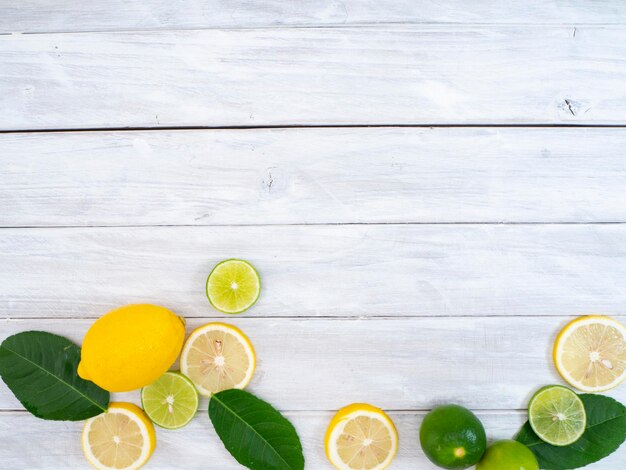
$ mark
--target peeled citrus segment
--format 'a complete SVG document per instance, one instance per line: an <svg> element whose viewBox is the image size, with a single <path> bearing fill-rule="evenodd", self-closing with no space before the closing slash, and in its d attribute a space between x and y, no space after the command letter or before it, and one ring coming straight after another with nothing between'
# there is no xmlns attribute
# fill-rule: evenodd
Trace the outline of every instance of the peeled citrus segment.
<svg viewBox="0 0 626 470"><path fill-rule="evenodd" d="M251 264L243 260L233 259L228 259L216 265L208 277L206 288L207 296L211 304L218 310L224 313L234 314L243 312L251 307L257 300L260 294L260 279L258 273Z"/></svg>
<svg viewBox="0 0 626 470"><path fill-rule="evenodd" d="M598 392L608 390L617 386L626 378L626 328L620 323L610 317L602 316L586 316L577 319L568 324L560 333L555 343L553 354L555 365L562 377L570 384L577 389L588 392Z"/></svg>
<svg viewBox="0 0 626 470"><path fill-rule="evenodd" d="M254 350L249 340L242 331L235 327L224 323L210 323L194 330L184 345L180 360L181 372L195 384L200 394L207 396L220 391L233 388L243 389L247 386L251 379L256 366L256 358Z"/></svg>
<svg viewBox="0 0 626 470"><path fill-rule="evenodd" d="M111 403L107 411L86 421L83 431L82 438L83 450L87 459L96 469L107 470L134 470L139 468L147 462L154 450L156 443L156 438L153 425L140 408L130 403Z"/></svg>
<svg viewBox="0 0 626 470"><path fill-rule="evenodd" d="M382 410L367 404L352 404L340 410L331 421L325 437L325 446L327 457L334 467L339 470L382 470L388 467L397 452L398 444L398 438L396 429L392 421Z"/></svg>
<svg viewBox="0 0 626 470"><path fill-rule="evenodd" d="M142 389L141 394L142 407L150 419L159 426L168 429L177 429L181 428L190 422L196 414L199 404L198 393L194 384L185 376L176 372L167 372L156 381Z"/></svg>
<svg viewBox="0 0 626 470"><path fill-rule="evenodd" d="M586 414L583 402L574 391L562 386L554 385L541 388L531 399L528 409L530 424L533 430L544 442L556 446L566 446L574 443L583 435L586 425Z"/></svg>

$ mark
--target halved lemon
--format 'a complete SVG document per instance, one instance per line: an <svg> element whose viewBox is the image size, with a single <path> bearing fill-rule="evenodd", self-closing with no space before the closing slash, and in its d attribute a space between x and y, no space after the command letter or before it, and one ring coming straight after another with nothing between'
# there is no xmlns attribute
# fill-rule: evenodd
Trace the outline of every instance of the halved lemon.
<svg viewBox="0 0 626 470"><path fill-rule="evenodd" d="M569 384L578 389L587 392L597 392L604 391L614 388L626 379L626 329L621 323L607 316L593 315L581 317L569 323L559 334L554 345L553 358L557 369L561 375Z"/></svg>
<svg viewBox="0 0 626 470"><path fill-rule="evenodd" d="M156 444L155 430L152 423L140 408L130 403L111 403L107 411L86 421L82 436L82 443L84 454L93 467L100 470L136 470L146 463L154 451Z"/></svg>
<svg viewBox="0 0 626 470"><path fill-rule="evenodd" d="M396 429L392 421L382 409L366 404L356 403L340 409L330 422L325 438L325 448L327 457L333 466L339 470L382 470L388 467L397 452L398 446L398 437Z"/></svg>
<svg viewBox="0 0 626 470"><path fill-rule="evenodd" d="M207 324L194 330L186 342L183 348L180 362L181 372L193 382L201 395L208 396L223 390L235 388L242 389L246 387L252 378L256 365L256 356L252 344L244 333L234 326L228 324L215 322Z"/></svg>

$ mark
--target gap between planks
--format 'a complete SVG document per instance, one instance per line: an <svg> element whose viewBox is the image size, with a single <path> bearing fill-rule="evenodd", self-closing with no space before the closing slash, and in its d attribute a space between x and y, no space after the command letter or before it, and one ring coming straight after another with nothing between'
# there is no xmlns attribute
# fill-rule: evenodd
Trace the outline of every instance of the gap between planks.
<svg viewBox="0 0 626 470"><path fill-rule="evenodd" d="M611 23L553 22L534 23L516 22L511 23L501 22L465 22L461 21L453 22L423 21L425 22L389 21L378 23L373 22L334 24L281 24L262 26L223 26L193 27L169 27L137 28L77 30L78 31L64 30L36 31L8 31L0 32L0 36L21 35L92 34L105 33L118 33L123 34L127 33L176 32L209 31L219 30L224 31L237 31L292 30L315 29L321 30L342 29L366 29L385 30L386 28L426 26L457 27L461 26L492 27L514 27L537 28L556 27L587 28L595 28L612 27L626 25L626 20Z"/></svg>
<svg viewBox="0 0 626 470"><path fill-rule="evenodd" d="M504 415L519 414L523 415L527 414L527 409L490 409L472 408L472 410L485 415ZM331 413L335 413L337 409L321 410L297 410L279 409L279 411L292 415L307 416L317 416L321 414ZM430 411L430 409L385 409L386 412L397 415L411 416L416 415L420 416L424 415ZM30 415L31 413L24 409L0 409L0 415L14 415L18 416L23 415ZM207 409L199 409L198 414L204 415Z"/></svg>
<svg viewBox="0 0 626 470"><path fill-rule="evenodd" d="M339 226L442 226L480 226L484 225L489 226L526 226L595 225L624 225L626 221L559 221L555 222L535 221L497 221L471 222L467 221L445 222L420 222L416 221L402 222L380 222L330 222L308 223L276 223L256 224L252 223L232 224L173 224L117 225L113 224L101 225L26 225L0 226L0 230L13 229L81 229L104 228L104 229L165 227L170 228L225 227L298 227Z"/></svg>
<svg viewBox="0 0 626 470"><path fill-rule="evenodd" d="M517 124L495 123L470 123L466 124L454 123L421 123L392 124L379 123L367 124L342 124L338 123L328 124L286 124L223 126L156 126L144 127L140 126L114 127L65 128L45 129L0 129L0 134L33 134L95 132L138 132L153 131L157 132L168 131L220 130L245 130L284 129L329 129L392 128L517 128L521 129L528 128L598 128L619 129L626 128L626 124L563 123L521 123Z"/></svg>
<svg viewBox="0 0 626 470"><path fill-rule="evenodd" d="M570 315L556 314L524 315L483 314L479 315L467 314L443 315L434 315L430 314L418 315L409 315L405 314L391 315L338 315L298 316L296 315L275 317L277 316L257 315L238 317L236 313L234 318L242 318L246 320L289 320L300 321L321 320L344 321L348 320L359 321L384 320L425 319L448 319L471 318L477 319L492 318L501 318L505 319L518 318L526 318L530 319L545 318L575 318L579 316L574 314ZM0 322L22 321L53 320L71 321L94 320L100 318L100 316L74 316L62 317L46 316L36 317L10 316L0 317ZM184 315L185 319L202 319L208 322L215 321L222 321L234 317L227 314L222 316L190 315ZM610 315L615 318L619 318L626 323L626 318L621 315Z"/></svg>

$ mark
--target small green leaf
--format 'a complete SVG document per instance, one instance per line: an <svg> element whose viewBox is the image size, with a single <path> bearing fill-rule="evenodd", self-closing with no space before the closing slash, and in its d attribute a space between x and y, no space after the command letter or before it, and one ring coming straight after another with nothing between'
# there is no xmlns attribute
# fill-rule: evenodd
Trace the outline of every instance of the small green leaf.
<svg viewBox="0 0 626 470"><path fill-rule="evenodd" d="M603 395L581 394L580 397L584 404L587 416L587 424L585 432L579 440L568 446L559 447L550 445L542 441L533 431L528 422L524 424L516 439L530 448L537 458L541 469L550 470L564 470L582 467L597 461L611 454L626 440L626 407L612 398Z"/></svg>
<svg viewBox="0 0 626 470"><path fill-rule="evenodd" d="M77 369L80 358L80 348L65 338L45 332L37 331L27 331L8 337L0 346L0 375L3 380L26 409L39 418L51 420L65 420L76 421L86 419L106 411L109 401L109 393L91 382L84 380L77 375Z"/></svg>
<svg viewBox="0 0 626 470"><path fill-rule="evenodd" d="M209 415L216 431L226 448L240 464L254 470L302 470L304 466L304 458L300 441L296 431L292 424L268 403L243 390L232 389L219 392L211 397L209 405Z"/></svg>

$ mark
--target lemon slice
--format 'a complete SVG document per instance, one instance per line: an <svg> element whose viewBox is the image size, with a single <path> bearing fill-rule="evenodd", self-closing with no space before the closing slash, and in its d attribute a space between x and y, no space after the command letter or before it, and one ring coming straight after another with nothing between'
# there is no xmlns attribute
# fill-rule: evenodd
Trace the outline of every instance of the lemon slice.
<svg viewBox="0 0 626 470"><path fill-rule="evenodd" d="M193 382L201 395L209 396L220 391L233 388L242 389L246 387L252 378L256 365L256 358L254 350L249 340L242 331L235 327L224 323L210 323L195 329L184 345L180 360L181 372Z"/></svg>
<svg viewBox="0 0 626 470"><path fill-rule="evenodd" d="M139 468L147 462L154 450L156 443L155 431L151 422L139 407L130 403L111 403L107 411L86 421L83 431L82 438L83 450L87 459L97 470L133 470Z"/></svg>
<svg viewBox="0 0 626 470"><path fill-rule="evenodd" d="M620 323L610 317L594 315L578 318L567 325L559 334L554 345L553 356L556 368L564 379L571 385L582 391L591 392L598 392L608 390L617 386L626 378L626 328Z"/></svg>
<svg viewBox="0 0 626 470"><path fill-rule="evenodd" d="M231 314L241 313L248 309L255 304L259 297L261 285L259 275L252 265L246 261L237 259L230 259L221 262L215 266L207 278L206 291L208 299L211 304L215 308L221 312Z"/></svg>
<svg viewBox="0 0 626 470"><path fill-rule="evenodd" d="M390 418L380 409L370 405L356 403L340 409L330 422L325 439L325 448L327 457L337 470L383 470L389 466L397 451L398 445L398 438L396 429Z"/></svg>

